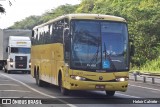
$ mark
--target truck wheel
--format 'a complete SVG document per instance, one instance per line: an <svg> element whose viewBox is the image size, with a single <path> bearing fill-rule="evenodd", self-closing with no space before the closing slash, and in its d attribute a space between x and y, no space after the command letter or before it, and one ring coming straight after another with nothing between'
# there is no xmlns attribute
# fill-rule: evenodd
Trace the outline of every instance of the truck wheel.
<svg viewBox="0 0 160 107"><path fill-rule="evenodd" d="M115 92L116 91L106 91L106 95L109 96L114 96Z"/></svg>
<svg viewBox="0 0 160 107"><path fill-rule="evenodd" d="M11 74L11 70L7 70L7 73L10 74Z"/></svg>
<svg viewBox="0 0 160 107"><path fill-rule="evenodd" d="M2 68L4 67L0 66L0 70L4 69Z"/></svg>
<svg viewBox="0 0 160 107"><path fill-rule="evenodd" d="M3 67L3 70L6 74L7 71L5 67Z"/></svg>

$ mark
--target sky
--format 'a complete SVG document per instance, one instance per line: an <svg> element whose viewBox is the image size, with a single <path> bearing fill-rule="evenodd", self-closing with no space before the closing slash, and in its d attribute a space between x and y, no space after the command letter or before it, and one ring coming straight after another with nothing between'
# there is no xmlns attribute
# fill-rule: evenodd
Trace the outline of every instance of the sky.
<svg viewBox="0 0 160 107"><path fill-rule="evenodd" d="M10 7L9 0L0 0L0 4L2 4L6 11L5 15L0 13L0 29L4 29L13 25L15 23L13 22L21 21L23 19L32 15L41 15L46 12L52 9L56 8L61 5L69 4L76 5L74 4L79 4L80 2L80 0L10 0L12 4Z"/></svg>

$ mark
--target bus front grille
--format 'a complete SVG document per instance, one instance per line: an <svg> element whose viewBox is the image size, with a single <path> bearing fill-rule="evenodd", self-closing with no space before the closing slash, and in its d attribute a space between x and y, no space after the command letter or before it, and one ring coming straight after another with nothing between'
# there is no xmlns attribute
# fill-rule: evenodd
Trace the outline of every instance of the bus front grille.
<svg viewBox="0 0 160 107"><path fill-rule="evenodd" d="M27 56L15 56L15 68L27 68Z"/></svg>

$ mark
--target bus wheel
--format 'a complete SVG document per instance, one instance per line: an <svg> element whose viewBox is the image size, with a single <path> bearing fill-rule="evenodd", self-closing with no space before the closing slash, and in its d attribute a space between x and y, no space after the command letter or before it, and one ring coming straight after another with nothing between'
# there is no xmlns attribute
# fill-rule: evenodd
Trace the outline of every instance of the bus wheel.
<svg viewBox="0 0 160 107"><path fill-rule="evenodd" d="M106 95L109 96L114 96L115 92L116 91L106 91Z"/></svg>
<svg viewBox="0 0 160 107"><path fill-rule="evenodd" d="M36 78L34 79L36 79L36 83L37 85L42 87L43 85L43 81L41 79L40 81L39 74L36 74Z"/></svg>
<svg viewBox="0 0 160 107"><path fill-rule="evenodd" d="M69 90L65 88L64 88L62 84L63 84L62 78L60 76L59 80L59 84L60 90L63 96L64 95L68 95L69 94Z"/></svg>

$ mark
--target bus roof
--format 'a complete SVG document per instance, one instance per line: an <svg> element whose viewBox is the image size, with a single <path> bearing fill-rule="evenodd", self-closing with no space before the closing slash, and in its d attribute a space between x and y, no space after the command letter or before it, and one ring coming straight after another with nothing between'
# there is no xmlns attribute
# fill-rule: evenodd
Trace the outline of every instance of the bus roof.
<svg viewBox="0 0 160 107"><path fill-rule="evenodd" d="M69 14L61 16L58 17L47 22L40 25L34 27L33 29L38 29L36 28L42 27L49 24L62 19L67 18L70 20L73 19L84 19L99 20L104 20L113 21L126 22L126 20L124 18L116 16L110 15L96 14L88 14L82 13L80 14Z"/></svg>

